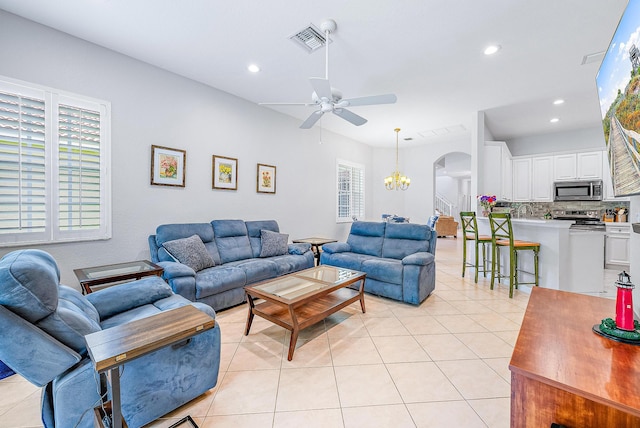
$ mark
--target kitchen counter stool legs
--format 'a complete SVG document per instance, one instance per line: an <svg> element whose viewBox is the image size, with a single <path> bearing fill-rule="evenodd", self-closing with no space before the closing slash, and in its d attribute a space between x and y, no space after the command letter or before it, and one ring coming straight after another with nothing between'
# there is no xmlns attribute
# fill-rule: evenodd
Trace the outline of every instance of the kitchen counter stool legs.
<svg viewBox="0 0 640 428"><path fill-rule="evenodd" d="M478 273L481 271L486 279L486 274L489 270L488 265L486 246L492 243L492 237L487 235L479 235L478 230L476 216L476 212L460 212L460 217L462 224L463 238L463 254L462 277L465 276L466 267L473 267L475 270L475 283L478 283ZM467 241L474 241L475 253L475 263L469 263L467 260ZM479 259L479 247L482 246L482 268L480 268Z"/></svg>
<svg viewBox="0 0 640 428"><path fill-rule="evenodd" d="M540 243L536 242L514 240L510 214L506 213L490 213L489 219L492 235L492 266L491 283L490 288L493 289L495 278L499 281L507 276L502 274L500 268L500 248L508 248L509 252L509 297L512 298L514 288L517 289L519 284L531 284L537 286L539 285L539 257ZM518 268L518 251L533 251L534 272L527 272ZM518 272L525 273L534 276L534 282L518 282Z"/></svg>

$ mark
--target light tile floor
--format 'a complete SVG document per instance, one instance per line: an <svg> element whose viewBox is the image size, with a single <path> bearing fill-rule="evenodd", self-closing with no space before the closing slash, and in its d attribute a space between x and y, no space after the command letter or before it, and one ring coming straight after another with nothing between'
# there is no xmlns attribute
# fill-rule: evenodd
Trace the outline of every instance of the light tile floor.
<svg viewBox="0 0 640 428"><path fill-rule="evenodd" d="M489 281L481 277L478 284L473 284L473 269L461 279L461 239L440 238L437 245L437 284L434 293L418 307L368 295L366 299L367 313L362 314L357 303L302 332L292 362L286 360L289 335L287 331L259 318L255 318L250 336L243 336L247 310L246 304L219 312L217 318L222 331L222 354L218 386L150 426L167 427L189 413L201 428L268 428L316 428L493 427L509 427L510 374L508 365L528 300L528 294L516 291L513 299L508 299L508 284L489 291ZM0 381L0 427L39 427L40 390L17 375ZM604 296L612 298L612 272L608 271L604 280L608 291Z"/></svg>

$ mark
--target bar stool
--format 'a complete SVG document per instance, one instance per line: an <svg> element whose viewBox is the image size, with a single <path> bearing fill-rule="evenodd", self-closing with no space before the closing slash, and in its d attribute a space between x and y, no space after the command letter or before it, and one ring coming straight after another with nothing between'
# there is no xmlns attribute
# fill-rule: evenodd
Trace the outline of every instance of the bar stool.
<svg viewBox="0 0 640 428"><path fill-rule="evenodd" d="M506 213L489 213L489 219L492 235L492 242L493 246L492 257L492 261L491 290L494 286L494 279L497 278L499 282L502 278L507 278L507 275L502 275L500 269L500 248L509 248L509 297L512 298L514 287L517 289L519 284L532 284L539 285L539 266L538 262L540 246L538 242L521 241L513 239L513 233L510 214ZM524 250L533 251L534 259L534 271L533 273L518 269L518 251ZM534 276L534 282L518 282L518 272L529 274Z"/></svg>
<svg viewBox="0 0 640 428"><path fill-rule="evenodd" d="M460 217L462 225L462 229L464 237L463 242L463 256L462 277L465 277L465 270L467 266L475 268L475 283L478 283L478 273L481 271L486 279L486 272L488 272L488 263L486 249L486 245L492 243L492 237L487 235L479 235L478 230L476 216L476 212L460 212ZM469 263L467 260L467 241L474 241L475 249L475 263ZM482 270L479 266L479 246L482 245Z"/></svg>

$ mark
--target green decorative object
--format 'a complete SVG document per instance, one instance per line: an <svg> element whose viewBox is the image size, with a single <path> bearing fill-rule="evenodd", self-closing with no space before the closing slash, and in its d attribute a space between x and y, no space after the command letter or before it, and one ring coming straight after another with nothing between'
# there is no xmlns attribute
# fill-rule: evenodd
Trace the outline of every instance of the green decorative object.
<svg viewBox="0 0 640 428"><path fill-rule="evenodd" d="M619 341L624 343L640 345L640 323L636 320L634 320L634 330L632 331L622 330L616 327L615 321L611 318L606 318L598 325L593 325L593 331L596 333L608 338Z"/></svg>

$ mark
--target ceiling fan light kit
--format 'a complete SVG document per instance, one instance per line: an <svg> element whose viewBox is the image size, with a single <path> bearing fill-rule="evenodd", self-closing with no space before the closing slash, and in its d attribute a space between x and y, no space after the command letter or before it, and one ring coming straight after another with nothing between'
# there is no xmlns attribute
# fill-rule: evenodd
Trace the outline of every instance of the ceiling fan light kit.
<svg viewBox="0 0 640 428"><path fill-rule="evenodd" d="M406 190L410 187L411 179L404 175L399 171L399 166L398 158L399 160L398 149L398 135L401 129L396 127L394 130L396 133L396 164L394 172L389 176L384 179L385 188L388 190Z"/></svg>
<svg viewBox="0 0 640 428"><path fill-rule="evenodd" d="M312 77L309 80L313 90L311 103L260 103L260 105L294 105L313 106L317 108L299 127L303 129L311 129L323 114L330 112L343 119L357 126L361 126L367 122L366 119L346 109L346 107L355 106L386 104L391 104L397 101L396 95L392 94L369 96L347 99L343 99L341 92L330 85L329 78L329 43L325 43L325 78ZM329 41L329 34L337 29L337 25L335 21L331 19L326 19L321 23L320 28L324 33L324 39Z"/></svg>

